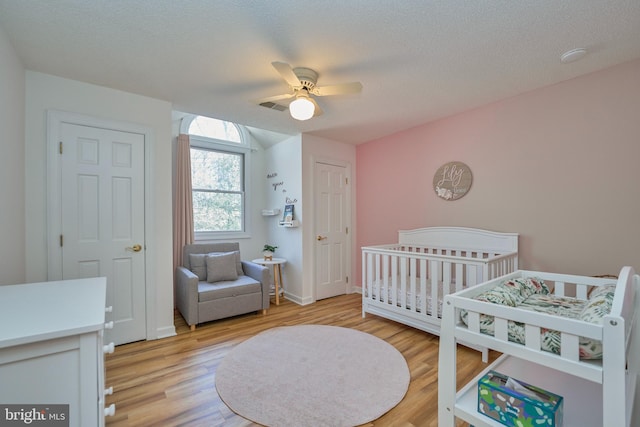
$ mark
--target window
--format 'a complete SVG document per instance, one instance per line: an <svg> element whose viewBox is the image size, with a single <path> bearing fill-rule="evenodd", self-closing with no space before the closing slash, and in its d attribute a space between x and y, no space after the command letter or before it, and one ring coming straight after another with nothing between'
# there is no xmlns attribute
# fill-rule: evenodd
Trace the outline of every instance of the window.
<svg viewBox="0 0 640 427"><path fill-rule="evenodd" d="M233 123L201 116L195 116L191 121L188 130L188 134L217 139L219 140L237 143L242 143L241 137L237 127Z"/></svg>
<svg viewBox="0 0 640 427"><path fill-rule="evenodd" d="M196 240L207 240L219 238L242 237L248 233L246 214L248 210L247 195L247 174L250 151L242 136L240 129L233 123L201 116L190 116L183 119L183 126L190 135L191 147L191 163L194 228Z"/></svg>
<svg viewBox="0 0 640 427"><path fill-rule="evenodd" d="M243 231L243 207L244 203L243 168L243 155L207 149L192 146L191 151L192 181L194 219L194 228L196 232L211 232L226 231L236 232Z"/></svg>

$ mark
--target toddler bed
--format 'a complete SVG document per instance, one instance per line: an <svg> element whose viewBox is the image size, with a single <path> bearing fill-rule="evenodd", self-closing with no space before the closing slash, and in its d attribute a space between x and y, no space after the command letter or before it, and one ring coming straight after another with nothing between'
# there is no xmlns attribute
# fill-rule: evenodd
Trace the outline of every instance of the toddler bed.
<svg viewBox="0 0 640 427"><path fill-rule="evenodd" d="M431 227L412 230L399 230L399 243L362 247L362 302L363 318L369 312L437 335L440 331L440 321L443 296L514 271L518 269L518 234L494 232L486 230L460 227ZM486 360L486 350L482 356Z"/></svg>
<svg viewBox="0 0 640 427"><path fill-rule="evenodd" d="M475 426L501 425L478 413L477 381L491 369L539 387L564 397L564 426L635 426L632 413L640 362L640 341L636 314L640 299L635 297L640 278L631 267L623 267L617 279L579 276L541 272L519 271L488 281L475 287L445 296L443 308L439 361L439 427L454 427L456 416ZM491 348L504 354L456 394L456 346L458 342Z"/></svg>

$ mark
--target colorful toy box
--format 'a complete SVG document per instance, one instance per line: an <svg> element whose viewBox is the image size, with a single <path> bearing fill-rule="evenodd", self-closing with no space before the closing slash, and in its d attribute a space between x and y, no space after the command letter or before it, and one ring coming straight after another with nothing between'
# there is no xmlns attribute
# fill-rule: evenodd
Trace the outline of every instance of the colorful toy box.
<svg viewBox="0 0 640 427"><path fill-rule="evenodd" d="M478 412L483 414L507 426L520 427L532 427L536 426L555 427L562 427L563 421L563 397L504 375L495 371L490 371L478 381Z"/></svg>

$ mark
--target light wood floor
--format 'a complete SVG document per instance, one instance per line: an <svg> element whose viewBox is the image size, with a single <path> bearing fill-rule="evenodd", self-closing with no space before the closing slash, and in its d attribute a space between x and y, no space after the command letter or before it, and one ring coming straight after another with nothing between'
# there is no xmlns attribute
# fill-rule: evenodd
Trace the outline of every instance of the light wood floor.
<svg viewBox="0 0 640 427"><path fill-rule="evenodd" d="M116 403L116 415L107 419L107 426L254 426L255 424L233 413L220 399L216 391L214 381L216 368L225 355L236 345L260 332L273 327L301 324L321 324L348 327L373 334L395 346L406 358L411 374L411 382L407 393L402 402L386 414L366 426L437 427L437 383L438 337L373 315L361 316L361 295L353 294L327 299L305 307L283 299L278 307L273 303L267 315L251 314L199 325L192 333L179 315L175 317L177 336L160 340L139 342L116 347L116 352L106 358L106 386L113 386L114 394L107 398L107 404ZM485 367L478 352L460 346L458 350L458 386L464 384ZM497 354L492 353L489 359L494 360Z"/></svg>

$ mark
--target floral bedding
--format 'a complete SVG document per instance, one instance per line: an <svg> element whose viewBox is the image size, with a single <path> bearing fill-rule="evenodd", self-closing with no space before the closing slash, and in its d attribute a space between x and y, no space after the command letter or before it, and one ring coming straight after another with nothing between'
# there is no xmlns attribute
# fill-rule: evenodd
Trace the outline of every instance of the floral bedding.
<svg viewBox="0 0 640 427"><path fill-rule="evenodd" d="M574 319L596 324L602 324L603 318L610 312L615 290L615 284L597 287L591 293L588 300L579 300L575 298L552 295L543 280L536 278L518 278L505 281L493 288L475 297L477 300L514 307L524 310L529 310L556 316ZM602 359L602 341L580 337L579 342L580 359ZM560 332L542 328L541 333L541 349L560 355ZM525 324L518 322L508 321L508 333L509 341L515 342L525 344ZM494 316L480 315L480 332L490 335L494 335ZM467 312L463 310L461 314L462 321L467 324Z"/></svg>

